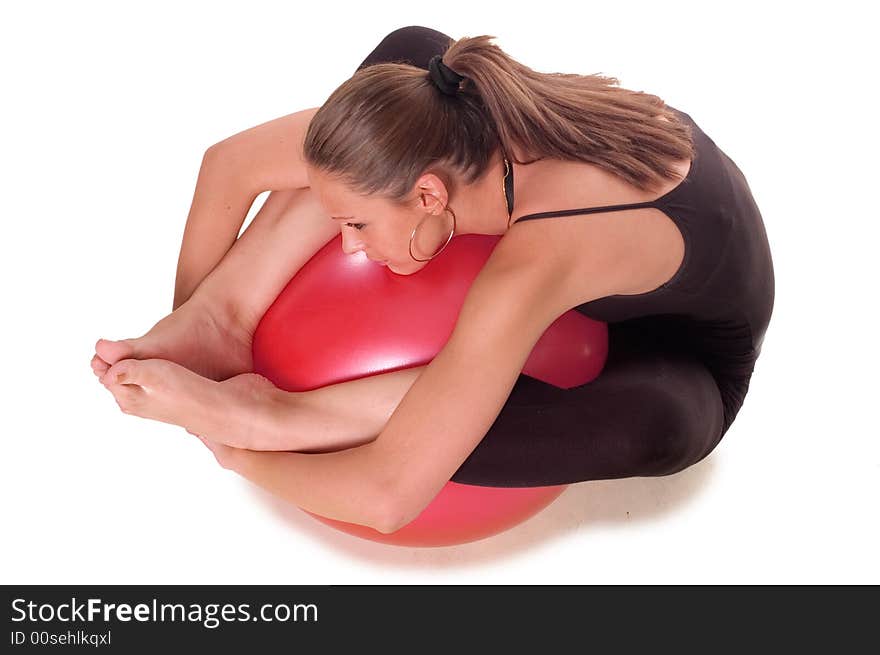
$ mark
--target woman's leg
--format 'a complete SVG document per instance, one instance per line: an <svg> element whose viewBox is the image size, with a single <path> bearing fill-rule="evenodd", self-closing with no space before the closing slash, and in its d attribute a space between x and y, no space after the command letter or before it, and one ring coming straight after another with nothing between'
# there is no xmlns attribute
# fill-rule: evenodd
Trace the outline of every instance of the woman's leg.
<svg viewBox="0 0 880 655"><path fill-rule="evenodd" d="M325 212L316 195L308 188L271 192L253 222L239 238L217 267L206 277L194 294L207 298L209 302L222 306L227 316L250 337L264 314L290 280L316 253L339 233L339 229Z"/></svg>
<svg viewBox="0 0 880 655"><path fill-rule="evenodd" d="M356 71L374 64L396 62L407 63L428 70L429 62L432 57L437 54L443 54L453 39L447 35L434 29L420 26L407 26L395 30L388 34L364 60L358 67Z"/></svg>
<svg viewBox="0 0 880 655"><path fill-rule="evenodd" d="M566 390L521 375L503 409L485 437L453 476L452 481L476 485L524 487L564 484L590 480L669 475L700 461L717 445L726 428L720 391L712 374L694 355L650 342L629 325L609 324L609 358L601 374L588 384Z"/></svg>

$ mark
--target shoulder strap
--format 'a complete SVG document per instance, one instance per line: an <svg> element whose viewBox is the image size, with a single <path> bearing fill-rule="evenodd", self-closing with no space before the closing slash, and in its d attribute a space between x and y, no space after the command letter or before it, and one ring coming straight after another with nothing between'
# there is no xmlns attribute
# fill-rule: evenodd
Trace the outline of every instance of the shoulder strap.
<svg viewBox="0 0 880 655"><path fill-rule="evenodd" d="M647 207L656 207L656 201L645 201L647 202L634 203L601 207L585 208L574 209L536 213L517 218L516 222L528 220L560 216L567 216L596 213L601 212L608 212Z"/></svg>

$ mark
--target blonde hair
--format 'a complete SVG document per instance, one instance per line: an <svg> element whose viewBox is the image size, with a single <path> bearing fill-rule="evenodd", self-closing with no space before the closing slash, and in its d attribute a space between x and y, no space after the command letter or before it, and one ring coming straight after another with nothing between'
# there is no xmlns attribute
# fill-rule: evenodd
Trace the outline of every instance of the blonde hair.
<svg viewBox="0 0 880 655"><path fill-rule="evenodd" d="M302 149L305 161L363 195L378 194L397 203L407 198L419 176L430 170L451 186L457 174L468 185L484 174L496 148L515 163L528 164L545 158L592 163L617 175L642 190L655 190L666 180L680 177L666 162L694 157L691 129L657 96L621 88L616 77L538 72L516 61L490 41L496 37L484 35L451 40L442 58L444 64L465 78L456 97L443 94L434 84L427 70L407 63L378 63L362 68L337 88L312 118ZM514 148L528 159L513 158Z"/></svg>

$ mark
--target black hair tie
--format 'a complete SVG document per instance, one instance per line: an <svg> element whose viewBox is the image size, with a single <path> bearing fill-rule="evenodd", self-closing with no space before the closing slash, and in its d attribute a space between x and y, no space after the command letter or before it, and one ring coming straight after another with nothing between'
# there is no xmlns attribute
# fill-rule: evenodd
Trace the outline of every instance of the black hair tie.
<svg viewBox="0 0 880 655"><path fill-rule="evenodd" d="M465 78L446 66L442 59L442 55L434 55L429 62L429 68L432 79L436 86L446 95L454 96L458 94L460 82Z"/></svg>

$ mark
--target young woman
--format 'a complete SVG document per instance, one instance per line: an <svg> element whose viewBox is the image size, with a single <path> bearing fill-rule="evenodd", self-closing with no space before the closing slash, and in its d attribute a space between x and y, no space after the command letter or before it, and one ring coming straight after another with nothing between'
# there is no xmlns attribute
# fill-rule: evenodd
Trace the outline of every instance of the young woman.
<svg viewBox="0 0 880 655"><path fill-rule="evenodd" d="M742 172L689 117L654 96L622 89L612 77L538 73L510 58L485 36L455 40L433 29L411 26L391 32L323 106L271 121L221 141L206 152L181 248L174 311L139 339L98 342L92 367L125 412L180 425L203 440L222 464L309 511L391 533L417 516L448 480L496 486L537 486L601 479L672 474L706 457L726 433L743 402L772 312L775 276L762 218ZM297 393L285 393L251 371L251 337L259 319L287 282L315 252L341 232L345 252L362 252L401 276L416 273L460 233L503 235L469 291L450 340L429 365ZM562 390L520 374L535 341L556 318L571 308L609 324L609 360L599 378L575 389ZM255 196L273 190L244 235L235 238Z"/></svg>

